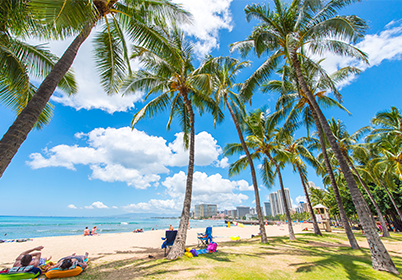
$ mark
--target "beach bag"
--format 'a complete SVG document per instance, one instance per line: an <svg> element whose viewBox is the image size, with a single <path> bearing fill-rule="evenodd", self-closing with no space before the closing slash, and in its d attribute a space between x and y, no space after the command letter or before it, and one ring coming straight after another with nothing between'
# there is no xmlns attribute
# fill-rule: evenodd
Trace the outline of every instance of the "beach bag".
<svg viewBox="0 0 402 280"><path fill-rule="evenodd" d="M198 254L196 250L195 249L191 249L190 252L194 257L198 257Z"/></svg>
<svg viewBox="0 0 402 280"><path fill-rule="evenodd" d="M194 257L193 256L192 253L188 252L186 252L185 255L186 256L190 258Z"/></svg>
<svg viewBox="0 0 402 280"><path fill-rule="evenodd" d="M208 252L216 252L217 247L217 243L213 242L212 242L208 244L207 249Z"/></svg>

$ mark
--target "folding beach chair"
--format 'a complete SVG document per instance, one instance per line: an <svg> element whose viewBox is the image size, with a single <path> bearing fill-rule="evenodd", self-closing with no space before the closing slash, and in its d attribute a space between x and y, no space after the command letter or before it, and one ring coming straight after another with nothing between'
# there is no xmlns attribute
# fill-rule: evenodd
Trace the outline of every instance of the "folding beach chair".
<svg viewBox="0 0 402 280"><path fill-rule="evenodd" d="M205 233L198 233L197 240L198 238L198 247L207 247L207 245L211 242L212 242L213 237L212 236L212 227L207 227Z"/></svg>
<svg viewBox="0 0 402 280"><path fill-rule="evenodd" d="M165 249L164 257L165 255L166 257L168 253L167 248L169 248L169 252L173 245L177 234L177 230L172 230L174 231L166 231L165 237L160 238L163 240L165 240L160 248Z"/></svg>

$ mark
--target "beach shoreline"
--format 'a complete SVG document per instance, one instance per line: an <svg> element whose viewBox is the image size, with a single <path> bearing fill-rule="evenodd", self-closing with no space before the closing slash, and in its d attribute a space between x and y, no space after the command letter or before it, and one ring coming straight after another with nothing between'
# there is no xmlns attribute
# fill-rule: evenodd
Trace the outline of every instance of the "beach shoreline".
<svg viewBox="0 0 402 280"><path fill-rule="evenodd" d="M160 248L163 242L162 237L165 237L165 230L160 230L148 231L140 233L127 232L102 234L95 236L72 235L70 236L56 236L35 238L31 241L24 242L0 243L0 268L7 268L11 267L14 261L19 254L24 251L39 246L43 246L42 255L44 257L52 256L52 260L56 261L61 258L73 253L82 254L89 252L91 261L100 262L128 259L149 249L156 249ZM233 226L229 228L225 227L213 227L213 234L215 243L230 241L230 236L240 236L240 240L249 239L253 235L257 235L259 231L259 225L241 227ZM279 226L273 225L265 226L267 234L267 236L282 236L288 234L288 227L286 223ZM187 235L186 246L197 246L197 233L205 232L205 228L193 228L187 231ZM300 233L302 228L302 224L295 224L294 229L295 233ZM164 250L160 249L161 253Z"/></svg>

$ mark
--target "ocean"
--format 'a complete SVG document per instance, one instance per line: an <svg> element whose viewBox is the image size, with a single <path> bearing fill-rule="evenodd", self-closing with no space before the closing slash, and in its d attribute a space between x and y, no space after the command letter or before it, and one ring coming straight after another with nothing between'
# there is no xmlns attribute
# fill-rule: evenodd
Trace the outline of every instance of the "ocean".
<svg viewBox="0 0 402 280"><path fill-rule="evenodd" d="M126 217L57 217L35 216L0 216L0 240L46 237L55 236L82 235L86 226L90 229L96 225L99 229L96 231L101 234L124 232L130 232L142 228L145 232L153 229L168 229L171 224L177 230L180 220L178 219L170 219L150 218L142 219ZM204 228L208 226L219 227L225 226L224 220L190 220L190 228Z"/></svg>

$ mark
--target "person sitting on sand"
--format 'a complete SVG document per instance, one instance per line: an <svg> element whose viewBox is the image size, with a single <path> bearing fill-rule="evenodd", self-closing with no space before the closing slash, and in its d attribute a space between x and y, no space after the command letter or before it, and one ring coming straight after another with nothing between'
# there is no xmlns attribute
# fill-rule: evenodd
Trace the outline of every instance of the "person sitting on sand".
<svg viewBox="0 0 402 280"><path fill-rule="evenodd" d="M13 267L20 267L27 266L31 265L37 268L38 267L43 264L45 264L45 261L47 261L51 259L51 255L49 258L41 258L41 253L40 251L45 247L41 246L39 246L32 249L23 252L17 257ZM34 251L38 251L39 252L34 252Z"/></svg>
<svg viewBox="0 0 402 280"><path fill-rule="evenodd" d="M170 225L169 230L169 231L173 231L174 229L172 225Z"/></svg>
<svg viewBox="0 0 402 280"><path fill-rule="evenodd" d="M74 253L70 256L65 257L60 259L57 263L49 268L49 270L54 268L58 268L64 270L68 269L75 264L81 267L83 270L86 269L87 265L88 264L84 261L88 258L89 254L90 253L86 252L85 255L76 255L76 253Z"/></svg>
<svg viewBox="0 0 402 280"><path fill-rule="evenodd" d="M90 234L88 227L86 227L84 231L84 236L89 236Z"/></svg>
<svg viewBox="0 0 402 280"><path fill-rule="evenodd" d="M98 228L99 227L95 226L92 228L91 235L97 235L96 231Z"/></svg>

